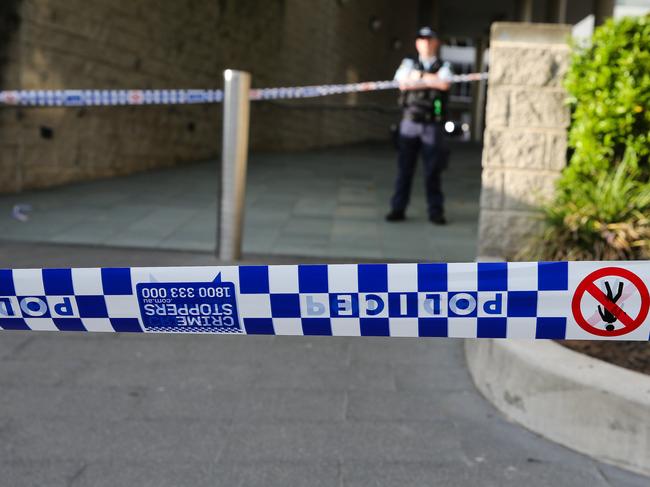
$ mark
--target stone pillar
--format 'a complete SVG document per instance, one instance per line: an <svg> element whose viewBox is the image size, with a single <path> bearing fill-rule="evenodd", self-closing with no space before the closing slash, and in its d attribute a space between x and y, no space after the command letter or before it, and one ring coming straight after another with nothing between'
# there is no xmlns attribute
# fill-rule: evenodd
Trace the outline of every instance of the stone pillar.
<svg viewBox="0 0 650 487"><path fill-rule="evenodd" d="M565 104L566 94L561 83L568 64L570 52L567 42L572 28L567 25L504 23L494 23L491 30L490 69L482 162L483 166L478 257L507 258L516 253L539 224L537 209L542 201L553 194L554 185L566 163L567 128L569 123L569 111Z"/></svg>

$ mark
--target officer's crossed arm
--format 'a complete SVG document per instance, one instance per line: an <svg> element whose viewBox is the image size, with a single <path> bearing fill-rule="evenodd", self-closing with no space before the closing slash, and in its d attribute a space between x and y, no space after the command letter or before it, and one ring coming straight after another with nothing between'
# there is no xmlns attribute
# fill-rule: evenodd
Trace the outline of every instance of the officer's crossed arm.
<svg viewBox="0 0 650 487"><path fill-rule="evenodd" d="M442 91L448 91L451 85L450 82L443 80L436 74L423 72L416 70L411 70L407 77L399 80L400 82L399 88L403 91L416 90L421 90L423 87L435 89Z"/></svg>
<svg viewBox="0 0 650 487"><path fill-rule="evenodd" d="M445 76L439 76L439 74L428 73L415 69L413 61L407 58L402 62L395 75L394 79L398 81L400 90L405 91L422 89L424 83L424 87L445 91L449 90L451 84L445 78L450 77L451 73L450 69L446 66L440 69L445 73Z"/></svg>
<svg viewBox="0 0 650 487"><path fill-rule="evenodd" d="M422 79L426 84L426 86L435 89L442 91L447 91L450 89L451 83L448 81L442 79L438 74L426 73L422 73Z"/></svg>

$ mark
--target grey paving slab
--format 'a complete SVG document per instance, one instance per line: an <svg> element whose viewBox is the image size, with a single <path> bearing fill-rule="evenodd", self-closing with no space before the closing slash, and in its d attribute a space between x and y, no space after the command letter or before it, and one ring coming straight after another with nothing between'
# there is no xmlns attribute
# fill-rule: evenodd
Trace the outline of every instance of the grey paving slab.
<svg viewBox="0 0 650 487"><path fill-rule="evenodd" d="M346 418L352 421L378 423L400 421L408 423L415 422L445 422L449 416L449 411L443 407L443 403L453 395L465 395L461 392L447 391L443 394L435 394L430 391L408 391L404 390L397 394L393 391L365 391L361 393L357 391L349 391L346 412Z"/></svg>
<svg viewBox="0 0 650 487"><path fill-rule="evenodd" d="M381 211L376 203L372 204L365 202L355 204L347 202L339 204L335 212L335 217L338 219L353 220L364 220L377 221L379 214Z"/></svg>
<svg viewBox="0 0 650 487"><path fill-rule="evenodd" d="M473 242L463 241L461 240L453 246L448 246L440 245L437 249L442 257L440 260L451 262L466 262L467 260L466 256L476 248Z"/></svg>
<svg viewBox="0 0 650 487"><path fill-rule="evenodd" d="M120 204L109 208L106 212L96 215L96 217L92 219L93 222L102 223L107 223L128 224L145 217L155 211L156 207L152 205L124 204Z"/></svg>
<svg viewBox="0 0 650 487"><path fill-rule="evenodd" d="M363 462L408 461L416 462L449 461L458 455L458 437L453 426L447 421L435 422L426 428L418 423L379 423L346 421L338 423L322 424L289 422L285 423L264 425L234 424L229 429L230 440L222 454L221 461L229 462L245 456L250 462L289 461L338 461L353 463Z"/></svg>
<svg viewBox="0 0 650 487"><path fill-rule="evenodd" d="M474 388L465 366L461 340L297 337L260 337L0 332L0 486L77 486L129 485L167 487L182 485L223 487L282 485L331 486L514 486L541 487L552 486L647 487L649 479L599 463L552 443L505 420ZM192 265L216 263L211 254L0 242L0 267L40 267L70 265ZM310 261L293 258L277 262Z"/></svg>
<svg viewBox="0 0 650 487"><path fill-rule="evenodd" d="M87 463L78 460L68 461L55 461L32 458L27 458L18 460L0 460L0 472L2 472L2 480L5 484L14 487L32 487L37 486L60 487L70 487L73 483L78 481L79 477L87 468Z"/></svg>
<svg viewBox="0 0 650 487"><path fill-rule="evenodd" d="M247 245L247 252L251 254L257 254L268 255L274 252L273 244L278 235L279 231L276 227L276 229L268 229L264 232L260 233L260 237ZM244 235L251 232L245 228Z"/></svg>
<svg viewBox="0 0 650 487"><path fill-rule="evenodd" d="M110 222L102 223L98 221L85 221L76 224L68 228L53 235L49 240L55 243L71 243L100 245L110 240L117 234L121 233L125 227L115 222Z"/></svg>
<svg viewBox="0 0 650 487"><path fill-rule="evenodd" d="M454 362L462 359L464 355L459 354L457 348L449 346L450 341L460 345L463 340L451 339L446 341L432 340L412 340L405 338L396 338L390 341L381 339L369 338L373 346L368 348L368 340L350 342L350 358L351 362L372 363L382 362L393 365L398 364L421 365L435 366L436 364L442 366L446 369L449 362Z"/></svg>
<svg viewBox="0 0 650 487"><path fill-rule="evenodd" d="M358 260L365 260L372 259L376 261L383 260L390 260L384 252L382 252L382 249L368 244L368 242L360 238L352 241L336 241L328 247L322 250L322 255L331 258L348 258L355 255L360 257L355 258ZM293 255L298 255L298 253L294 251ZM412 260L416 260L414 257Z"/></svg>
<svg viewBox="0 0 650 487"><path fill-rule="evenodd" d="M23 347L30 339L29 335L19 334L7 334L0 342L0 359L5 357L13 353L17 350Z"/></svg>
<svg viewBox="0 0 650 487"><path fill-rule="evenodd" d="M331 234L333 221L329 218L321 218L313 217L309 218L301 217L294 217L287 222L282 231L289 237L300 236L323 236L327 237Z"/></svg>
<svg viewBox="0 0 650 487"><path fill-rule="evenodd" d="M610 485L594 471L588 472L567 468L551 468L547 465L543 467L526 463L485 464L477 461L468 460L464 462L460 460L454 463L441 462L436 465L426 465L402 462L376 463L361 465L343 465L343 486L354 487L371 485L379 487L395 486L416 487L427 485L442 485L452 487L461 487L472 486L491 487L533 485L558 486L583 486L606 487ZM372 478L372 484L367 480Z"/></svg>
<svg viewBox="0 0 650 487"><path fill-rule="evenodd" d="M324 363L311 366L289 367L272 362L267 362L264 368L259 370L256 378L255 387L262 389L268 388L281 389L346 391L353 390L395 390L395 381L391 369L380 365L360 364L354 367L339 363Z"/></svg>
<svg viewBox="0 0 650 487"><path fill-rule="evenodd" d="M197 461L214 462L229 442L226 436L227 426L211 421L189 420L156 420L122 419L114 421L97 416L88 418L78 417L73 422L70 417L64 419L38 418L13 419L3 431L0 452L4 458L10 457L15 459L44 458L66 462L82 458L89 462L100 460L126 461L138 458L144 461L158 460L176 462Z"/></svg>
<svg viewBox="0 0 650 487"><path fill-rule="evenodd" d="M171 236L157 243L155 247L162 249L176 250L181 249L185 249L190 251L213 252L215 247L214 242L209 240L202 235L198 237L194 238L190 235L186 234L180 234L178 237L173 234Z"/></svg>
<svg viewBox="0 0 650 487"><path fill-rule="evenodd" d="M29 384L38 385L59 385L80 373L86 364L77 360L69 360L64 364L54 367L49 360L44 360L35 362L33 361L15 360L4 358L2 366L3 372L0 378L0 386L5 387L19 386L24 383L25 379L21 372L26 368L30 368L30 373Z"/></svg>
<svg viewBox="0 0 650 487"><path fill-rule="evenodd" d="M344 258L386 260L471 260L475 257L480 179L480 147L455 144L451 167L445 176L449 225L443 228L434 227L427 222L421 173L418 167L408 222L390 225L384 222L395 174L395 153L390 147L382 145L362 145L290 154L251 154L248 172L244 243L244 254L295 255L316 258ZM128 177L76 184L47 190L0 196L0 229L5 239L17 241L83 244L212 252L216 245L218 166L215 162L204 162L177 168L136 174ZM29 222L18 222L10 216L15 203L30 203L33 207Z"/></svg>
<svg viewBox="0 0 650 487"><path fill-rule="evenodd" d="M214 251L215 245L215 237L217 234L217 221L213 212L200 211L195 213L193 217L180 223L169 236L160 242L158 246L161 248L194 250L210 252Z"/></svg>
<svg viewBox="0 0 650 487"><path fill-rule="evenodd" d="M141 393L138 389L92 387L78 388L78 394L72 395L58 384L50 385L38 385L29 383L20 388L8 386L0 397L0 410L14 421L19 420L28 420L32 418L41 418L45 420L67 419L73 415L79 418L95 419L98 411L102 411L103 420L119 420L126 419L142 410L140 406L142 402Z"/></svg>
<svg viewBox="0 0 650 487"><path fill-rule="evenodd" d="M393 372L396 389L402 391L412 391L434 390L439 394L450 392L473 390L473 386L469 380L468 372L465 367L449 367L446 365L424 367L419 364L396 364L391 367ZM454 360L448 360L453 363L462 362L462 356Z"/></svg>
<svg viewBox="0 0 650 487"><path fill-rule="evenodd" d="M309 247L315 255L320 255L325 257L331 254L331 248L326 241L319 239L294 239L285 238L275 241L269 248L268 254L278 255L292 256L301 254L302 249ZM349 251L343 250L343 255L349 255Z"/></svg>
<svg viewBox="0 0 650 487"><path fill-rule="evenodd" d="M75 486L112 487L119 485L136 485L140 487L178 486L207 487L231 487L235 486L256 487L299 485L309 487L340 487L340 469L337 463L312 463L280 462L249 464L239 462L224 464L209 464L198 462L189 462L184 464L156 462L131 462L126 463L106 462L98 462L90 464L77 477Z"/></svg>
<svg viewBox="0 0 650 487"><path fill-rule="evenodd" d="M334 215L338 203L334 199L329 199L327 195L322 194L319 196L311 196L299 197L296 201L293 210L293 214L297 216L322 217L330 217Z"/></svg>
<svg viewBox="0 0 650 487"><path fill-rule="evenodd" d="M355 241L360 240L366 240L367 244L371 245L369 238L375 238L378 236L380 223L373 221L354 221L338 219L334 221L332 231L332 238L338 238L347 239Z"/></svg>

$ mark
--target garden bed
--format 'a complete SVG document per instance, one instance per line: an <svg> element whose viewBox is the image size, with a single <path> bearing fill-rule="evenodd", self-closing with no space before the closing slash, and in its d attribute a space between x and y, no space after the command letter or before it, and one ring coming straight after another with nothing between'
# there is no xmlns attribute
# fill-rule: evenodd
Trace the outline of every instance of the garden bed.
<svg viewBox="0 0 650 487"><path fill-rule="evenodd" d="M613 364L622 367L646 374L650 374L650 342L644 342L622 341L615 342L609 341L559 341L560 344L570 349Z"/></svg>

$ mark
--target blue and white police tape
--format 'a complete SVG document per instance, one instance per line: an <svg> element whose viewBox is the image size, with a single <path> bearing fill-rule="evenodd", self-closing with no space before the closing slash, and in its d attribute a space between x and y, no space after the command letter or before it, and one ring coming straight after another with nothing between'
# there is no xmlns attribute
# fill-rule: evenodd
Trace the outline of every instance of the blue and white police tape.
<svg viewBox="0 0 650 487"><path fill-rule="evenodd" d="M290 335L494 338L648 340L650 335L649 296L646 283L650 281L650 262L471 263L298 265L142 268L18 269L0 271L0 327L5 330L31 330L113 332L145 332Z"/></svg>
<svg viewBox="0 0 650 487"><path fill-rule="evenodd" d="M223 90L176 89L178 90L34 90L0 91L0 105L60 107L96 106L145 105L161 105L219 103L223 101Z"/></svg>
<svg viewBox="0 0 650 487"><path fill-rule="evenodd" d="M222 90L185 89L155 90L136 90L30 90L0 91L0 105L15 106L48 107L111 106L134 105L166 105L222 103L224 95ZM250 90L250 99L254 101L282 99L312 98L337 94L383 90L399 88L399 81L372 81L359 83L254 89ZM454 76L449 81L456 83L475 81L487 78L487 73L474 73ZM408 84L426 86L425 82L415 81Z"/></svg>
<svg viewBox="0 0 650 487"><path fill-rule="evenodd" d="M393 80L377 81L343 84L321 85L293 87L252 89L250 93L251 100L294 99L292 98L308 98L350 93L397 89L402 85L406 85L414 87L420 86L426 87L428 82L419 80L406 82L406 83ZM454 75L448 80L452 83L459 83L484 80L487 79L488 73L469 73L471 74Z"/></svg>

